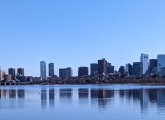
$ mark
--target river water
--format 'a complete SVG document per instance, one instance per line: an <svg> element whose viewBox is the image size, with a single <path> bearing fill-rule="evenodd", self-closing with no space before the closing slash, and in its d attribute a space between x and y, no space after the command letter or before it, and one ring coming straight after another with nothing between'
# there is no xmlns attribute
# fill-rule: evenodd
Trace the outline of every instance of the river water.
<svg viewBox="0 0 165 120"><path fill-rule="evenodd" d="M0 86L0 120L111 120L165 120L165 86L157 86L135 85L75 85L58 85L56 86Z"/></svg>

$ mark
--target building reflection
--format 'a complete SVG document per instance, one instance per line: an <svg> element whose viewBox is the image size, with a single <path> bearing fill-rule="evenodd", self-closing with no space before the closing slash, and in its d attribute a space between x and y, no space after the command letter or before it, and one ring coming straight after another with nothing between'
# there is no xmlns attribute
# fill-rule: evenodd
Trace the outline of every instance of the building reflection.
<svg viewBox="0 0 165 120"><path fill-rule="evenodd" d="M47 105L47 90L41 90L41 105L42 109L45 109Z"/></svg>
<svg viewBox="0 0 165 120"><path fill-rule="evenodd" d="M0 92L0 99L6 100L10 100L9 101L4 103L5 104L0 104L0 109L11 108L24 108L25 104L25 90L21 89L15 90L17 89L1 89Z"/></svg>
<svg viewBox="0 0 165 120"><path fill-rule="evenodd" d="M1 98L1 88L0 90L0 100Z"/></svg>
<svg viewBox="0 0 165 120"><path fill-rule="evenodd" d="M97 99L97 103L99 108L106 108L110 103L110 98L114 98L114 90L102 89L91 89L91 101L93 105L93 101L95 103Z"/></svg>
<svg viewBox="0 0 165 120"><path fill-rule="evenodd" d="M70 89L60 89L59 92L60 95L60 99L64 99L71 100L72 98L72 91L74 90Z"/></svg>
<svg viewBox="0 0 165 120"><path fill-rule="evenodd" d="M87 104L89 103L89 89L85 88L80 88L82 89L78 89L79 105L80 104L84 104L82 105Z"/></svg>
<svg viewBox="0 0 165 120"><path fill-rule="evenodd" d="M80 89L78 89L79 100L80 99L88 99L89 93L88 89L83 88L85 89L82 88Z"/></svg>
<svg viewBox="0 0 165 120"><path fill-rule="evenodd" d="M41 102L37 103L42 105L41 106L44 110L49 104L49 107L54 107L56 101L55 96L59 96L59 100L65 104L73 104L75 103L72 103L73 98L75 102L78 102L78 104L93 106L93 105L97 107L99 108L97 109L106 109L111 105L113 100L115 101L118 100L123 100L121 103L125 102L132 105L140 106L141 110L141 112L147 112L150 108L152 106L156 106L158 110L165 111L165 88L145 89L136 89L118 90L116 91L108 89L101 89L81 88L75 89L67 88L63 88L56 92L56 88L52 88L48 90L47 89L43 89L38 91L40 94L37 96L37 93L33 92L31 93L36 94L36 96ZM24 98L28 97L32 98L34 96L25 95L29 93L24 89L0 89L0 100L3 101L9 100L9 102L5 102L0 104L0 109L5 108L23 108L25 105L26 99Z"/></svg>
<svg viewBox="0 0 165 120"><path fill-rule="evenodd" d="M23 108L25 104L25 90L24 89L21 89L17 90L17 95L18 99L17 102L19 103L18 106L19 108Z"/></svg>
<svg viewBox="0 0 165 120"><path fill-rule="evenodd" d="M15 99L16 97L16 90L14 89L10 89L9 92L9 98L11 99Z"/></svg>
<svg viewBox="0 0 165 120"><path fill-rule="evenodd" d="M159 89L157 93L157 103L159 110L161 108L165 109L165 89Z"/></svg>
<svg viewBox="0 0 165 120"><path fill-rule="evenodd" d="M17 90L17 95L19 99L24 99L25 97L25 90L23 89L19 89L21 90Z"/></svg>
<svg viewBox="0 0 165 120"><path fill-rule="evenodd" d="M6 98L7 96L7 91L8 90L4 89L0 91L2 91L2 98Z"/></svg>
<svg viewBox="0 0 165 120"><path fill-rule="evenodd" d="M49 104L52 108L55 104L55 89L49 89Z"/></svg>
<svg viewBox="0 0 165 120"><path fill-rule="evenodd" d="M149 92L149 99L151 103L157 103L158 101L157 102L158 93L157 95L158 89L150 89Z"/></svg>
<svg viewBox="0 0 165 120"><path fill-rule="evenodd" d="M138 89L134 90L119 90L119 94L120 98L124 98L128 99L133 100L134 103L136 104L140 103L142 113L143 112L147 112L149 108L149 104L151 103L152 104L156 104L158 109L162 108L165 109L165 89Z"/></svg>

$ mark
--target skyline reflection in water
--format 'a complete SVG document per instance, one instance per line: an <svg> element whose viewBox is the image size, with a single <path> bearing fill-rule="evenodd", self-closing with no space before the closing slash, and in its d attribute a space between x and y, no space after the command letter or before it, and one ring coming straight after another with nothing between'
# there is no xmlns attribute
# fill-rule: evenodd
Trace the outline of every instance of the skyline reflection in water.
<svg viewBox="0 0 165 120"><path fill-rule="evenodd" d="M86 101L87 105L91 100L91 104L97 104L100 106L104 106L106 107L113 98L113 101L115 96L119 96L119 99L124 99L132 101L135 103L139 103L141 107L141 110L147 110L150 103L151 104L156 104L157 106L157 108L165 108L165 88L159 89L140 89L116 90L102 89L98 89L82 88L77 90L77 92L73 92L73 89L68 89L61 88L63 89L59 89L59 101L61 101L65 100L66 101L71 102L73 96L78 93L78 97L79 101L84 100L82 101ZM13 99L11 100L18 99L25 99L26 97L25 89L17 89L19 90L13 89L0 89L0 99ZM50 106L55 106L56 99L55 98L55 93L56 89L52 88L48 90L44 89L43 89L39 92L41 92L41 104L42 108L46 108L48 100ZM0 107L1 109L1 105Z"/></svg>
<svg viewBox="0 0 165 120"><path fill-rule="evenodd" d="M24 110L28 108L34 107L37 109L45 110L49 110L51 108L56 111L58 111L60 107L62 109L72 107L81 111L81 109L111 111L111 112L116 109L123 110L131 109L134 108L137 112L138 108L140 113L149 113L152 111L150 110L157 112L154 114L159 113L164 113L165 111L165 88L151 88L143 89L145 88L133 89L123 89L119 90L104 88L82 88L84 87L78 88L80 87L67 88L63 87L63 88L54 87L50 86L52 87L37 88L33 89L29 89L21 87L20 89L18 88L5 88L1 87L0 90L0 110L20 109ZM128 108L131 107L132 105L132 108Z"/></svg>

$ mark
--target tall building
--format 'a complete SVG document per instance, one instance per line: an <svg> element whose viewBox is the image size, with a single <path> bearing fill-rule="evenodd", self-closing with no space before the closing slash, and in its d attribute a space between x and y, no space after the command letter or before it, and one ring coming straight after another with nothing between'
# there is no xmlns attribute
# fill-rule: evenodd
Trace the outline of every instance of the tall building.
<svg viewBox="0 0 165 120"><path fill-rule="evenodd" d="M90 66L90 75L94 75L98 74L98 64L96 63L92 63Z"/></svg>
<svg viewBox="0 0 165 120"><path fill-rule="evenodd" d="M104 59L98 60L98 72L101 76L103 74L107 74L107 63L106 59L102 58Z"/></svg>
<svg viewBox="0 0 165 120"><path fill-rule="evenodd" d="M17 75L22 76L24 76L24 68L18 68L17 71Z"/></svg>
<svg viewBox="0 0 165 120"><path fill-rule="evenodd" d="M79 67L78 72L78 76L85 76L89 75L88 68L89 67Z"/></svg>
<svg viewBox="0 0 165 120"><path fill-rule="evenodd" d="M133 66L129 63L125 65L127 66L125 68L127 69L125 69L128 76L133 75Z"/></svg>
<svg viewBox="0 0 165 120"><path fill-rule="evenodd" d="M59 77L64 78L68 78L72 77L72 68L68 67L69 68L63 68L59 69Z"/></svg>
<svg viewBox="0 0 165 120"><path fill-rule="evenodd" d="M114 70L115 72L114 67L114 66L111 65L111 63L107 63L107 74L114 74Z"/></svg>
<svg viewBox="0 0 165 120"><path fill-rule="evenodd" d="M15 79L16 75L15 68L9 68L8 70L8 74L11 75L13 80Z"/></svg>
<svg viewBox="0 0 165 120"><path fill-rule="evenodd" d="M142 63L140 62L134 62L133 65L133 75L138 76L138 77L142 75Z"/></svg>
<svg viewBox="0 0 165 120"><path fill-rule="evenodd" d="M150 59L149 62L150 60L149 68L148 72L150 73L148 74L157 74L158 64L158 60L156 59Z"/></svg>
<svg viewBox="0 0 165 120"><path fill-rule="evenodd" d="M165 54L161 54L157 56L158 64L158 72L161 73L165 66Z"/></svg>
<svg viewBox="0 0 165 120"><path fill-rule="evenodd" d="M49 63L49 77L54 77L54 63Z"/></svg>
<svg viewBox="0 0 165 120"><path fill-rule="evenodd" d="M148 71L149 65L149 55L147 54L143 54L142 52L140 59L141 64L142 62L142 74L144 74Z"/></svg>
<svg viewBox="0 0 165 120"><path fill-rule="evenodd" d="M44 61L40 61L40 77L42 78L46 78L46 62Z"/></svg>
<svg viewBox="0 0 165 120"><path fill-rule="evenodd" d="M125 71L125 70L124 66L120 66L119 71L122 77L123 75L124 77Z"/></svg>

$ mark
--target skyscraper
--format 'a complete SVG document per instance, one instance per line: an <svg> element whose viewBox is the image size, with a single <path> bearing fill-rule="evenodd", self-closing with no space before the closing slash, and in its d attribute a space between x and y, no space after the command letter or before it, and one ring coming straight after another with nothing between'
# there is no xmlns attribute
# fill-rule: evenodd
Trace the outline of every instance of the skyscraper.
<svg viewBox="0 0 165 120"><path fill-rule="evenodd" d="M158 71L160 74L165 66L165 54L161 54L157 56L158 62Z"/></svg>
<svg viewBox="0 0 165 120"><path fill-rule="evenodd" d="M49 63L49 77L54 77L54 63Z"/></svg>
<svg viewBox="0 0 165 120"><path fill-rule="evenodd" d="M122 77L123 75L124 77L125 71L125 70L124 66L120 66L119 71Z"/></svg>
<svg viewBox="0 0 165 120"><path fill-rule="evenodd" d="M8 74L12 76L12 79L15 79L16 75L15 70L15 68L9 68L8 70Z"/></svg>
<svg viewBox="0 0 165 120"><path fill-rule="evenodd" d="M149 70L149 74L157 74L158 64L158 60L156 59L150 59Z"/></svg>
<svg viewBox="0 0 165 120"><path fill-rule="evenodd" d="M131 64L129 63L125 65L127 66L124 68L126 68L126 72L128 76L133 75L133 68Z"/></svg>
<svg viewBox="0 0 165 120"><path fill-rule="evenodd" d="M18 68L17 71L17 75L22 76L24 76L24 68Z"/></svg>
<svg viewBox="0 0 165 120"><path fill-rule="evenodd" d="M111 63L107 63L107 74L110 74L108 73L113 74L114 74L114 70L115 72L114 67L114 66L111 65Z"/></svg>
<svg viewBox="0 0 165 120"><path fill-rule="evenodd" d="M140 62L134 62L133 65L133 75L138 76L138 77L142 75L142 63Z"/></svg>
<svg viewBox="0 0 165 120"><path fill-rule="evenodd" d="M85 76L89 75L88 71L88 67L79 67L78 72L78 76Z"/></svg>
<svg viewBox="0 0 165 120"><path fill-rule="evenodd" d="M46 62L44 61L40 61L40 77L42 78L46 78Z"/></svg>
<svg viewBox="0 0 165 120"><path fill-rule="evenodd" d="M98 72L100 75L105 74L107 74L107 62L105 58L104 58L100 60L98 60Z"/></svg>
<svg viewBox="0 0 165 120"><path fill-rule="evenodd" d="M149 55L147 54L143 54L142 52L140 59L140 61L142 64L141 68L142 66L142 74L144 74L148 71L149 65Z"/></svg>
<svg viewBox="0 0 165 120"><path fill-rule="evenodd" d="M96 63L92 63L90 66L90 75L94 75L98 74L98 64Z"/></svg>

